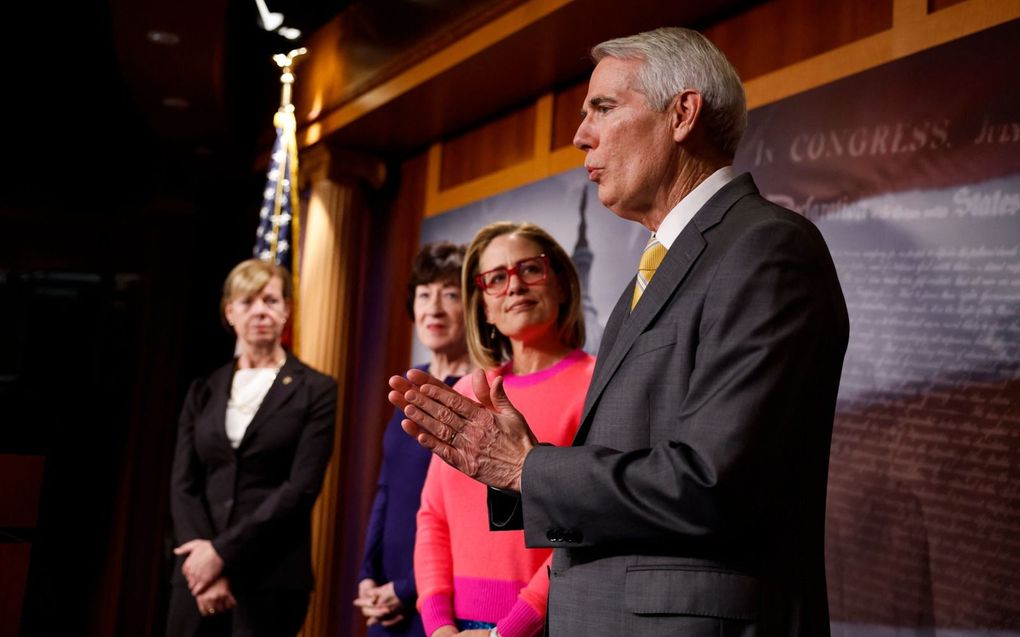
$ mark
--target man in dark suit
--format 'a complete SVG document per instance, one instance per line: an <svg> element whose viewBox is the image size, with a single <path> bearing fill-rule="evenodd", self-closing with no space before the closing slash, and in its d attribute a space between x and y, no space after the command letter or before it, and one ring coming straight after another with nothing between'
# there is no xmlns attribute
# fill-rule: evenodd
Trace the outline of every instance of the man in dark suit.
<svg viewBox="0 0 1020 637"><path fill-rule="evenodd" d="M827 247L816 228L805 219L762 198L749 175L736 176L730 165L746 123L746 108L741 82L724 56L699 33L672 27L603 43L592 50L596 64L574 143L586 153L585 165L603 203L617 215L640 223L653 232L633 286L624 291L608 322L574 447L541 446L503 393L500 378L489 387L481 374L473 377L480 404L466 400L421 373L392 379L391 400L405 408L405 429L450 464L490 486L491 526L524 528L527 546L556 546L550 577L549 617L550 635L829 635L823 552L823 531L828 458L835 401L849 331L845 303Z"/></svg>

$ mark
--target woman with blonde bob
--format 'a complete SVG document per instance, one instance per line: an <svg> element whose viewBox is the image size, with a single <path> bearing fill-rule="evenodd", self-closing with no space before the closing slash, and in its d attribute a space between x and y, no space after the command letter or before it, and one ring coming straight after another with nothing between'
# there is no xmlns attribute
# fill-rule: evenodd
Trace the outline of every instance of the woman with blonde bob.
<svg viewBox="0 0 1020 637"><path fill-rule="evenodd" d="M287 636L297 634L303 623L313 583L310 544L310 515L321 486L332 446L338 385L332 378L311 369L282 347L281 337L291 309L292 291L290 273L276 265L252 259L239 263L225 279L220 316L237 341L238 357L190 387L181 413L171 480L171 509L178 548L168 619L167 635Z"/></svg>
<svg viewBox="0 0 1020 637"><path fill-rule="evenodd" d="M566 252L545 230L531 223L497 222L481 229L467 249L462 278L468 348L475 363L485 370L490 382L501 375L506 394L529 421L538 439L556 445L569 445L577 429L595 359L579 349L585 341L578 276ZM549 549L525 549L522 531L492 533L487 529L486 488L433 457L426 478L419 511L414 560L420 610L426 634L435 637L454 635L529 637L542 632L548 589ZM470 376L455 384L453 389L474 400Z"/></svg>

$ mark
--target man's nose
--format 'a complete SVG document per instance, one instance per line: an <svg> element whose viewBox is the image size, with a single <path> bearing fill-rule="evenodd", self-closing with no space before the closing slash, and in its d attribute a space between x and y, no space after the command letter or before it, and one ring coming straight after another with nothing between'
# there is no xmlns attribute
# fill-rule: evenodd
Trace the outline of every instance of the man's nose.
<svg viewBox="0 0 1020 637"><path fill-rule="evenodd" d="M583 151L589 151L593 146L593 136L591 132L591 128L586 117L581 123L575 133L573 140L573 145L577 148Z"/></svg>

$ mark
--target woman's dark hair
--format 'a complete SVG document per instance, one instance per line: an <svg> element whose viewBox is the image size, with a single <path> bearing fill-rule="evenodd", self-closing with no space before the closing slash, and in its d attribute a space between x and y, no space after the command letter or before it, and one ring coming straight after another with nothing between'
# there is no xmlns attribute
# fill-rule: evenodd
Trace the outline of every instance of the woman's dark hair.
<svg viewBox="0 0 1020 637"><path fill-rule="evenodd" d="M461 277L461 273L466 247L448 241L425 244L413 260L410 279L408 284L405 304L409 317L414 321L414 299L417 286L437 282L449 282L453 285L459 287Z"/></svg>

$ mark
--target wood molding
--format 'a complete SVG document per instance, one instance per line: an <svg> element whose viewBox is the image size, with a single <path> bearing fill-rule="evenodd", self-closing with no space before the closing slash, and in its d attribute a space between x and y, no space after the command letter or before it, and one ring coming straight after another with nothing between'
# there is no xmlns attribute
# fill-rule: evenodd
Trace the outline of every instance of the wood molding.
<svg viewBox="0 0 1020 637"><path fill-rule="evenodd" d="M893 27L897 28L912 22L922 20L928 15L928 0L893 0Z"/></svg>
<svg viewBox="0 0 1020 637"><path fill-rule="evenodd" d="M303 126L298 132L299 144L312 143L345 126L403 94L438 76L512 34L535 23L575 0L532 0L515 8L423 61L329 113L310 126Z"/></svg>
<svg viewBox="0 0 1020 637"><path fill-rule="evenodd" d="M916 0L897 0L894 6L894 25L891 29L830 51L746 82L745 87L749 109L759 107L892 61L1020 17L1020 0L970 0L922 17L916 18Z"/></svg>

